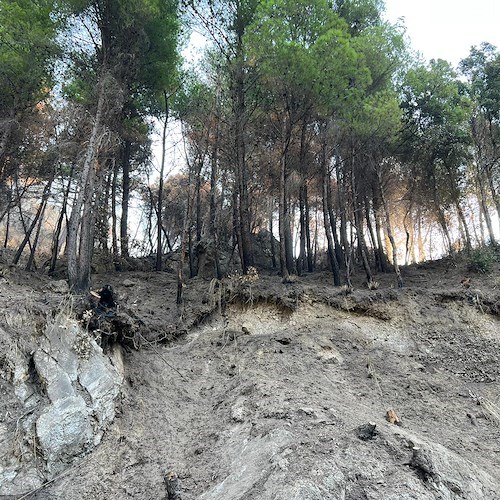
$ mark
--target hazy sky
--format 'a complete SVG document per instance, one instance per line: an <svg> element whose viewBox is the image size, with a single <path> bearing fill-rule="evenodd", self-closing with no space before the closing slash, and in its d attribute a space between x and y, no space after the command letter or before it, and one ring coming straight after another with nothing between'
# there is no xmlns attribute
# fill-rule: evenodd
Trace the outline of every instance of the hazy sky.
<svg viewBox="0 0 500 500"><path fill-rule="evenodd" d="M386 15L389 21L394 22L400 17L404 17L407 30L413 49L418 50L427 60L441 58L449 61L455 67L461 59L467 56L472 45L478 46L481 42L486 41L500 48L500 0L385 0L386 6Z"/></svg>

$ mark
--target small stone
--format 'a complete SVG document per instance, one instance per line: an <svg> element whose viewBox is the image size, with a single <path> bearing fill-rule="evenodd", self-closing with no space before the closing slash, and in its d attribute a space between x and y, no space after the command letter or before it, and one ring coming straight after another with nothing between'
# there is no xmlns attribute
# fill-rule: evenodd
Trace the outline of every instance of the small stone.
<svg viewBox="0 0 500 500"><path fill-rule="evenodd" d="M401 423L400 419L396 413L393 409L389 409L386 413L386 419L389 423L397 425L401 425Z"/></svg>
<svg viewBox="0 0 500 500"><path fill-rule="evenodd" d="M241 329L243 333L247 335L251 335L253 332L253 326L251 323L247 322L246 322L242 324Z"/></svg>
<svg viewBox="0 0 500 500"><path fill-rule="evenodd" d="M124 279L121 284L125 287L132 287L136 286L136 283L132 280L128 279Z"/></svg>
<svg viewBox="0 0 500 500"><path fill-rule="evenodd" d="M53 281L48 284L47 287L51 292L62 294L66 294L70 291L68 283L64 280L56 280L58 281Z"/></svg>

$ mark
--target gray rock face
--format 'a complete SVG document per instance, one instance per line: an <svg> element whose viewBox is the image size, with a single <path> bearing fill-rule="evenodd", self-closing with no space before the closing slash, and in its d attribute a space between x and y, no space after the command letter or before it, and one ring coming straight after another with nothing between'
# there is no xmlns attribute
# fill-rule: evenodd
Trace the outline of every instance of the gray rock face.
<svg viewBox="0 0 500 500"><path fill-rule="evenodd" d="M49 472L56 472L70 459L88 450L99 443L105 430L114 418L116 400L119 394L123 378L122 365L118 362L112 363L110 357L104 354L93 338L74 321L60 316L53 324L48 326L34 357L35 368L51 403L43 411L36 423L36 434ZM119 360L120 356L115 352L113 356L115 360Z"/></svg>
<svg viewBox="0 0 500 500"><path fill-rule="evenodd" d="M200 497L201 500L208 500L235 499L243 498L244 494L252 490L254 486L266 480L270 475L272 468L272 461L277 459L281 451L291 444L293 439L291 434L282 430L277 430L261 438L241 441L239 437L241 433L245 434L248 430L245 426L241 425L235 427L230 439L232 454L232 468L228 476L221 482Z"/></svg>
<svg viewBox="0 0 500 500"><path fill-rule="evenodd" d="M93 431L88 407L81 396L73 396L56 400L39 418L36 424L36 431L38 440L48 464L51 465L66 461L88 449L92 442Z"/></svg>

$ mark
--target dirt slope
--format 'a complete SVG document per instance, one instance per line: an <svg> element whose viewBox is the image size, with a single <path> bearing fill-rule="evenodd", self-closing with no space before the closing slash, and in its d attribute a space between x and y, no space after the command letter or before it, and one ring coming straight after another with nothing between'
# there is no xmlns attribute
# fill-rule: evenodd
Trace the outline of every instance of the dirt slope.
<svg viewBox="0 0 500 500"><path fill-rule="evenodd" d="M166 499L163 475L172 470L179 476L183 500L433 499L496 499L500 485L500 335L496 276L475 278L470 289L460 285L460 272L424 268L406 270L407 287L402 290L392 288L392 277L383 278L377 291L359 289L347 297L331 287L327 276L311 276L291 285L281 285L276 278L262 278L251 286L232 285L233 304L218 314L209 283L196 280L190 284L185 319L189 331L169 344L145 344L140 351L126 350L126 379L120 412L98 448L87 457L76 459L71 469L31 497L41 499ZM115 284L123 303L147 324L150 339L172 335L176 328L173 279L168 275L134 273L97 278ZM400 425L391 424L384 418L390 408L401 418ZM376 430L363 432L359 427L372 422Z"/></svg>

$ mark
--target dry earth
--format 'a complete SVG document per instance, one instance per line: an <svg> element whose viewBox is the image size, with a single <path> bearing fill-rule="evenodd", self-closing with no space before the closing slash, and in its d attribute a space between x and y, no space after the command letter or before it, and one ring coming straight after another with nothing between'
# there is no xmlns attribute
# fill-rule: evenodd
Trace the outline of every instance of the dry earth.
<svg viewBox="0 0 500 500"><path fill-rule="evenodd" d="M126 380L116 418L95 451L76 459L53 481L24 498L72 500L174 499L176 495L167 496L163 477L170 471L178 475L182 500L301 500L498 499L500 487L500 288L498 267L491 275L473 275L468 289L460 282L467 274L465 267L442 262L404 269L406 287L398 291L393 276L378 276L379 289L369 291L359 282L350 296L332 287L328 274L309 275L285 286L277 277L266 276L249 285L233 279L214 289L208 281L194 279L187 286L183 321L179 322L172 273L129 273L95 276L95 287L111 282L119 294L121 307L139 323L140 350L124 347ZM4 276L0 292L0 321L13 332L35 331L62 298L45 278L11 271ZM13 429L26 417L8 382L0 377L0 423ZM386 412L392 408L400 419L399 425L386 421ZM219 297L230 297L230 303L219 308ZM38 474L43 477L44 465L38 456ZM26 353L35 337L26 335Z"/></svg>

